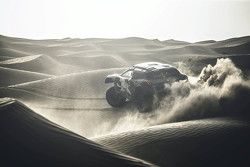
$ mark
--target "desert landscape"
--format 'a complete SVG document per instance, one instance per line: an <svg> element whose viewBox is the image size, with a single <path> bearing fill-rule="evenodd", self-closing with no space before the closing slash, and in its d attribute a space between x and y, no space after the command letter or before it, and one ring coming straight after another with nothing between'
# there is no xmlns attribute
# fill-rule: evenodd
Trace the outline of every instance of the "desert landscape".
<svg viewBox="0 0 250 167"><path fill-rule="evenodd" d="M193 43L171 39L163 41L156 39L147 39L136 37L117 39L87 38L86 39L74 38L39 40L0 36L0 148L1 152L0 161L0 166L168 166L172 167L203 166L250 166L250 36L239 37L218 41L210 40ZM172 90L170 94L160 100L158 107L147 113L140 113L132 103L120 108L113 108L106 102L105 92L112 85L103 83L108 74L120 73L135 64L143 62L159 62L169 64L188 76L189 82L177 82L171 85L166 85L166 88Z"/></svg>

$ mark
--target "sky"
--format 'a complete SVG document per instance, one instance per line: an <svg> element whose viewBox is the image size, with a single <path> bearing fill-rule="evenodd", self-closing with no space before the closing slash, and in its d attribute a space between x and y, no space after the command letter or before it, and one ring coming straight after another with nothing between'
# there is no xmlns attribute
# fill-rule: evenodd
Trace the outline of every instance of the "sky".
<svg viewBox="0 0 250 167"><path fill-rule="evenodd" d="M221 40L229 38L250 35L250 0L0 0L0 18L1 22L0 29L0 34L3 35L16 37L36 39L63 38L69 37L74 38L114 38L139 37L164 40L171 39L182 40L192 42L207 40Z"/></svg>

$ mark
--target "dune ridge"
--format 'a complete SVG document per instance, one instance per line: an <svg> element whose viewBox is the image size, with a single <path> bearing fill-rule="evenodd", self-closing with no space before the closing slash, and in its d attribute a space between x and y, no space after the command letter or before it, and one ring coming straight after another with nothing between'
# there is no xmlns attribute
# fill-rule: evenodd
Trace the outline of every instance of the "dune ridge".
<svg viewBox="0 0 250 167"><path fill-rule="evenodd" d="M249 130L249 122L230 119L211 119L207 120L199 120L175 123L160 125L144 129L137 131L133 131L110 135L97 138L93 138L93 140L110 148L124 153L150 161L160 166L228 166L243 166L248 163L250 146L249 141L250 137Z"/></svg>

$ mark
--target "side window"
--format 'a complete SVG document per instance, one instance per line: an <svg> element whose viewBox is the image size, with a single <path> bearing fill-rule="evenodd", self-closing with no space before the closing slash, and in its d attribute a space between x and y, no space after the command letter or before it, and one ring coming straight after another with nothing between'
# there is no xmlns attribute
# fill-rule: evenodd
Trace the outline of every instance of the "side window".
<svg viewBox="0 0 250 167"><path fill-rule="evenodd" d="M126 78L131 78L133 73L133 71L132 70L128 70L126 71L120 75Z"/></svg>
<svg viewBox="0 0 250 167"><path fill-rule="evenodd" d="M163 79L163 75L162 72L157 72L159 73L155 73L155 78L160 80Z"/></svg>
<svg viewBox="0 0 250 167"><path fill-rule="evenodd" d="M133 75L133 79L146 79L146 73L144 71L138 70L134 70Z"/></svg>
<svg viewBox="0 0 250 167"><path fill-rule="evenodd" d="M168 77L176 77L180 75L180 73L177 69L173 68L168 69L165 73L165 76Z"/></svg>
<svg viewBox="0 0 250 167"><path fill-rule="evenodd" d="M152 80L156 80L163 79L163 76L161 72L150 72L150 74L149 72L147 76L148 78L148 79Z"/></svg>

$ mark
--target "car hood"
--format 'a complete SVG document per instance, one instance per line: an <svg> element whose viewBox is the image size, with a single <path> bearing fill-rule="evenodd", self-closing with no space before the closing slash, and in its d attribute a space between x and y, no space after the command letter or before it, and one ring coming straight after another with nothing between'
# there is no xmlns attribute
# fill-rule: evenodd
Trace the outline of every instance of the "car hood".
<svg viewBox="0 0 250 167"><path fill-rule="evenodd" d="M118 74L112 74L108 75L105 79L105 83L111 83L115 82L115 80L120 78L120 75Z"/></svg>

